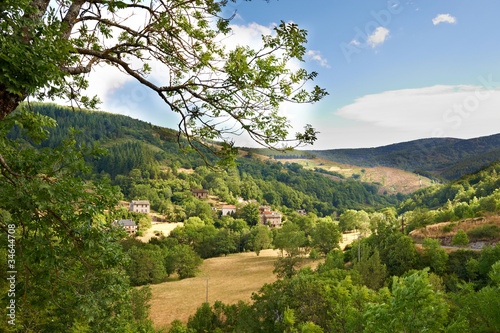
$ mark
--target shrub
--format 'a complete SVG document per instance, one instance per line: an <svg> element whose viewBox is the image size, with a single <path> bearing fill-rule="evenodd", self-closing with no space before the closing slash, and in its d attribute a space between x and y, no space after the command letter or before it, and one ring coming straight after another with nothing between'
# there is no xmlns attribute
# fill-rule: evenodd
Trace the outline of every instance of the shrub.
<svg viewBox="0 0 500 333"><path fill-rule="evenodd" d="M496 225L486 224L488 225L482 225L468 231L467 234L470 239L493 239L499 236L500 234L500 227Z"/></svg>
<svg viewBox="0 0 500 333"><path fill-rule="evenodd" d="M461 247L461 248L465 246L469 243L469 240L467 235L464 231L463 229L459 229L455 236L453 238L451 244L454 245Z"/></svg>
<svg viewBox="0 0 500 333"><path fill-rule="evenodd" d="M442 228L442 231L445 232L451 232L451 231L456 224L457 223L451 223L447 225Z"/></svg>

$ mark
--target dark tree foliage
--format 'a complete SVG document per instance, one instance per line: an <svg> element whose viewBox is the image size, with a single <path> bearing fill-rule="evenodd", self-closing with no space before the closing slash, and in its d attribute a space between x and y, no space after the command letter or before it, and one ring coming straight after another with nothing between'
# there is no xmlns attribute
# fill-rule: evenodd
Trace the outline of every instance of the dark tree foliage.
<svg viewBox="0 0 500 333"><path fill-rule="evenodd" d="M51 148L38 145L46 136L47 129L56 124L52 119L23 110L4 119L0 124L0 224L2 249L10 248L10 270L15 272L15 295L10 298L16 300L16 317L15 326L5 326L6 321L2 321L2 330L51 332L86 331L112 332L141 330L150 332L152 328L147 322L133 320L129 283L124 271L126 260L118 241L126 235L104 218L105 211L112 212L118 200L117 192L106 181L88 182L78 176L90 172L83 161L86 154L98 154L96 150L76 146L72 134L58 146ZM5 137L15 123L28 139L9 140ZM1 281L1 290L8 290L5 269ZM10 302L6 291L0 296L3 305ZM6 256L2 256L3 267L7 267ZM6 317L6 307L2 308L2 316ZM27 141L36 145L35 150Z"/></svg>

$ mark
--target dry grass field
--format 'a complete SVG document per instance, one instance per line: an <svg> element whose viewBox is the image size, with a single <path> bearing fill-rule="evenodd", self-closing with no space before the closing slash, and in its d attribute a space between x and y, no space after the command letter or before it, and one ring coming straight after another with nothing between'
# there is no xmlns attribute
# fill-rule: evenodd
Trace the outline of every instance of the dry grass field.
<svg viewBox="0 0 500 333"><path fill-rule="evenodd" d="M262 250L259 257L253 252L234 254L224 257L206 259L200 268L201 272L196 277L177 281L171 281L151 286L153 295L151 303L151 318L157 328L167 328L175 318L187 323L189 316L195 313L196 309L206 301L206 279L208 279L209 297L209 303L212 304L216 301L221 301L228 304L236 303L240 300L250 302L252 293L257 291L266 283L273 283L277 279L273 273L275 261L278 255L279 250ZM357 238L358 233L345 234L341 248ZM314 261L306 260L305 265L315 268L320 261Z"/></svg>
<svg viewBox="0 0 500 333"><path fill-rule="evenodd" d="M359 175L359 181L371 183L377 183L381 184L379 194L383 194L386 190L388 194L395 194L398 192L405 194L412 193L420 188L427 187L432 185L432 181L425 177L421 177L413 173L397 169L385 167L361 167L350 165L342 164L319 158L313 159L287 159L286 162L293 163L297 163L303 165L305 169L313 170L318 167L325 170L338 172L348 178L355 174Z"/></svg>
<svg viewBox="0 0 500 333"><path fill-rule="evenodd" d="M254 252L235 254L224 257L206 259L201 267L201 271L196 277L177 281L173 281L151 286L153 295L151 303L151 318L157 328L167 327L175 319L179 319L184 322L206 301L206 280L208 277L209 299L211 305L216 301L221 301L230 304L235 303L240 300L249 301L252 293L259 290L264 284L273 282L277 279L272 272L274 268L274 263L278 254L277 250L263 250L258 257Z"/></svg>
<svg viewBox="0 0 500 333"><path fill-rule="evenodd" d="M137 237L137 239L142 241L143 242L148 243L151 238L155 236L154 233L155 231L159 231L163 233L166 236L168 236L170 232L178 226L182 226L185 225L181 222L175 222L171 223L156 223L152 224L152 227L145 232L143 236Z"/></svg>

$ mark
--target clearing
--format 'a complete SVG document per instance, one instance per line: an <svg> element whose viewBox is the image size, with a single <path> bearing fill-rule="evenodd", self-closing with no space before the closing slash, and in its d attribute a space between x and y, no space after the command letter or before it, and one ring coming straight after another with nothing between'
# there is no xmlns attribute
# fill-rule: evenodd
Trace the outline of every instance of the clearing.
<svg viewBox="0 0 500 333"><path fill-rule="evenodd" d="M149 242L149 240L153 237L155 237L154 233L155 231L162 232L165 237L167 237L173 229L174 229L178 226L184 226L183 222L163 223L157 223L153 222L152 227L145 232L143 236L138 236L137 239L145 243Z"/></svg>
<svg viewBox="0 0 500 333"><path fill-rule="evenodd" d="M409 172L393 168L385 167L358 167L358 166L342 164L318 158L312 159L297 159L275 160L283 163L287 162L300 164L306 169L313 170L317 168L323 169L327 171L333 171L343 175L347 179L356 176L358 181L363 182L375 184L379 189L379 194L395 194L399 192L406 194L412 193L419 189L433 185L435 182L428 178ZM324 174L322 175L332 178L330 175Z"/></svg>
<svg viewBox="0 0 500 333"><path fill-rule="evenodd" d="M252 293L260 289L264 284L273 282L277 279L272 272L274 268L274 263L280 251L274 250L262 250L259 257L253 252L234 254L223 257L206 259L200 268L201 272L195 277L177 281L166 282L151 286L153 296L151 302L151 318L157 328L168 327L174 319L178 319L185 323L191 315L195 313L196 309L206 301L207 278L208 282L209 294L208 300L211 305L216 301L221 301L228 304L238 303L239 299L249 303Z"/></svg>

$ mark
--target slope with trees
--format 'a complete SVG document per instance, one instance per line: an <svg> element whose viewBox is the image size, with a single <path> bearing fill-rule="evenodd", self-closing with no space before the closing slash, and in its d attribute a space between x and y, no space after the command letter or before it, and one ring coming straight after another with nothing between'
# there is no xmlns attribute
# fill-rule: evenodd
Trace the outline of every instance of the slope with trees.
<svg viewBox="0 0 500 333"><path fill-rule="evenodd" d="M398 206L398 213L404 213L406 221L409 224L408 231L428 225L441 222L451 222L498 213L500 207L499 203L500 199L499 186L500 188L500 179L498 175L500 171L500 165L497 161L473 173L465 175L458 180L451 182L447 184L419 190Z"/></svg>
<svg viewBox="0 0 500 333"><path fill-rule="evenodd" d="M325 216L330 215L335 211L341 212L346 209L371 209L398 202L403 196L389 196L379 195L376 186L351 180L344 182L337 182L323 177L295 163L275 163L268 161L264 162L252 157L242 157L237 160L239 164L236 169L230 169L226 172L215 172L206 168L204 160L196 153L183 153L175 140L176 132L149 124L123 116L83 110L76 115L71 109L49 104L33 104L31 109L44 115L54 116L59 124L56 131L50 133L47 140L40 143L39 148L52 147L62 138L64 132L73 127L76 131L74 138L78 145L93 146L97 144L106 149L108 155L95 159L87 159L89 164L93 166L94 178L110 178L113 185L118 185L127 200L144 198L150 200L153 209L158 212L166 211L172 207L168 202L175 204L187 203L184 196L179 198L180 193L195 188L204 188L219 196L224 201L234 201L239 195L246 200L252 199L285 209L302 209ZM15 127L9 134L9 139L22 139L19 128ZM181 175L176 171L181 167L185 169L194 169L194 173ZM204 152L209 160L215 162L207 150L200 146L200 151Z"/></svg>
<svg viewBox="0 0 500 333"><path fill-rule="evenodd" d="M305 90L303 85L315 78L316 73L300 69L293 72L287 64L293 60L302 61L305 53L306 32L293 23L281 23L263 41L262 49L255 50L242 46L226 52L219 40L231 32L229 20L220 16L226 1L125 1L115 0L91 1L5 0L0 5L0 216L2 250L7 248L8 234L17 259L12 269L17 269L15 288L16 316L11 323L2 322L2 330L53 332L81 331L122 332L154 331L147 319L147 292L133 292L124 273L126 261L118 241L124 234L112 226L105 213L113 211L120 193L104 181L91 181L85 162L103 151L76 143L76 135L73 131L62 144L40 149L32 147L46 137L47 128L54 125L54 121L33 112L26 104L18 113L14 112L27 97L68 99L80 106L95 107L99 98L80 95L88 84L85 75L100 66L113 66L157 93L168 109L181 115L179 129L184 139L180 144L203 153L199 147L214 151L222 163L230 163L236 152L230 140L216 147L200 139L223 139L229 128L249 133L254 140L268 147L274 146L288 137L288 120L278 114L279 105L285 101L304 103L317 101L327 94L321 87ZM313 142L317 136L313 128L306 126L305 131L295 137L297 143ZM15 125L20 126L30 140L7 139L7 134ZM164 82L157 82L152 75L152 67L158 65L170 77ZM131 159L138 147L129 147L127 159ZM3 292L1 304L8 304L8 292ZM1 284L2 291L9 289L5 275Z"/></svg>

